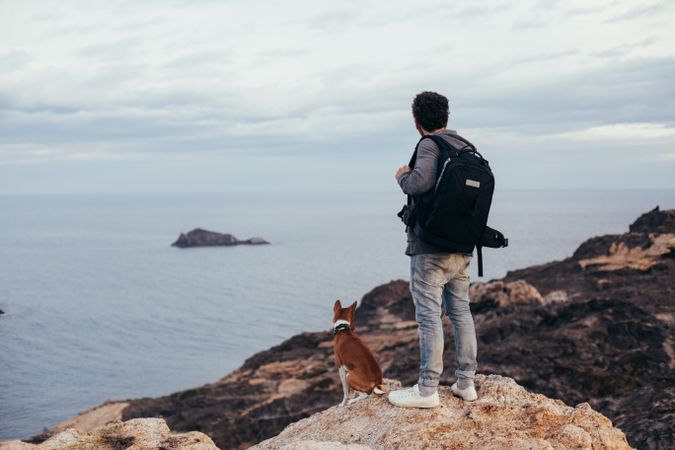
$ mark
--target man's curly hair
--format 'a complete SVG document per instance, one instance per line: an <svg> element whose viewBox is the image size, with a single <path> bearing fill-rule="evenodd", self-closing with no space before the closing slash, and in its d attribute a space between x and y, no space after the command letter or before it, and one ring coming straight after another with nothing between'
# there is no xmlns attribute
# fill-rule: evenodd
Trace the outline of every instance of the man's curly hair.
<svg viewBox="0 0 675 450"><path fill-rule="evenodd" d="M449 111L448 99L444 96L435 92L425 91L415 96L412 105L412 109L413 115L418 124L427 131L433 131L447 126Z"/></svg>

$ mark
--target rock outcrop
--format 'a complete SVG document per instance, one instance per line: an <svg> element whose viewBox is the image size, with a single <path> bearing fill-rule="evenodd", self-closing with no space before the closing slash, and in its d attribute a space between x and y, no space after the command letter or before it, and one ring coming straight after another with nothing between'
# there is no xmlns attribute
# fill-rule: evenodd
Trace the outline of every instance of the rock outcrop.
<svg viewBox="0 0 675 450"><path fill-rule="evenodd" d="M671 449L675 438L675 252L640 255L650 260L649 267L626 265L609 270L601 264L580 264L584 260L611 255L610 249L623 245L628 249L651 247L659 235L675 234L675 211L655 210L639 218L625 234L590 238L568 259L507 273L504 279L472 286L472 304L479 342L479 372L504 374L529 390L574 405L586 402L609 419L626 434L630 444L641 449ZM111 407L111 415L120 414L124 420L137 417L162 416L173 430L205 432L223 449L243 449L274 436L290 424L338 404L342 394L332 352L332 335L327 332L301 333L272 348L252 356L241 367L216 382L162 397L125 400L119 412ZM356 330L375 353L387 378L399 379L405 386L416 382L419 364L419 340L408 283L399 279L373 289L363 297L356 312ZM454 367L452 326L444 319L446 355L442 386L452 384ZM332 303L326 305L327 321L331 317Z"/></svg>
<svg viewBox="0 0 675 450"><path fill-rule="evenodd" d="M609 417L628 435L629 441L640 448L670 448L675 440L675 226L675 210L660 211L658 207L635 220L626 234L601 236L587 240L568 259L507 273L504 282L525 280L537 288L544 297L556 292L566 292L567 302L537 313L537 325L528 320L520 320L506 328L503 319L481 318L481 328L498 327L493 333L495 339L507 339L515 346L530 342L531 350L521 355L519 363L505 372L529 388L572 403L586 401ZM489 355L490 364L485 369L497 369L509 358ZM529 340L524 336L533 328L537 328Z"/></svg>
<svg viewBox="0 0 675 450"><path fill-rule="evenodd" d="M498 280L487 283L473 283L470 287L470 297L473 303L472 312L475 313L487 309L496 307L505 308L511 305L522 304L543 304L546 302L537 289L523 280L508 282Z"/></svg>
<svg viewBox="0 0 675 450"><path fill-rule="evenodd" d="M448 387L440 387L441 407L430 410L423 410L393 407L384 397L371 397L344 408L335 406L288 426L282 433L251 448L251 450L271 450L292 448L314 439L314 449L321 448L323 442L365 446L372 449L427 449L431 450L448 449L458 450L467 449L504 450L523 449L630 449L624 434L612 426L611 421L585 403L571 407L558 400L552 400L542 395L529 393L512 379L494 375L487 376L479 375L476 380L479 396L476 402L466 402L453 396Z"/></svg>
<svg viewBox="0 0 675 450"><path fill-rule="evenodd" d="M80 431L89 432L110 422L118 421L122 421L122 412L130 403L112 400L106 400L105 402L90 408L80 413L76 416L60 423L51 429L46 430L42 435L35 436L31 441L34 442L40 442L52 436L70 428L74 428Z"/></svg>
<svg viewBox="0 0 675 450"><path fill-rule="evenodd" d="M122 449L131 450L170 449L193 450L219 450L208 436L199 432L192 432L177 434L172 434L165 421L159 418L137 418L125 422L117 421L87 431L83 431L72 428L68 428L54 435L47 440L39 444L31 444L16 440L0 443L0 450L83 450L87 449L106 450L118 450Z"/></svg>
<svg viewBox="0 0 675 450"><path fill-rule="evenodd" d="M239 240L231 234L225 234L197 228L187 233L181 233L178 239L170 245L182 248L205 246L223 246L246 245L263 245L270 243L259 237L255 237L245 240Z"/></svg>

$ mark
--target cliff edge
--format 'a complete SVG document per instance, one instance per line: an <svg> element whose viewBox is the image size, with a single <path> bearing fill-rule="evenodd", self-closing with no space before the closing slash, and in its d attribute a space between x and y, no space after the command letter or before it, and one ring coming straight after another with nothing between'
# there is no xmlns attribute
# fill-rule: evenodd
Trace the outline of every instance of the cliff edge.
<svg viewBox="0 0 675 450"><path fill-rule="evenodd" d="M254 446L250 450L287 450L305 448L316 450L337 445L359 445L372 449L430 450L453 449L513 450L540 449L630 449L624 434L613 426L610 420L595 411L585 402L573 408L558 400L552 400L542 395L529 393L512 379L494 375L478 375L476 380L479 396L476 402L466 402L453 396L448 387L440 387L441 407L425 410L395 407L382 397L371 397L344 408L335 406L288 426L277 436Z"/></svg>

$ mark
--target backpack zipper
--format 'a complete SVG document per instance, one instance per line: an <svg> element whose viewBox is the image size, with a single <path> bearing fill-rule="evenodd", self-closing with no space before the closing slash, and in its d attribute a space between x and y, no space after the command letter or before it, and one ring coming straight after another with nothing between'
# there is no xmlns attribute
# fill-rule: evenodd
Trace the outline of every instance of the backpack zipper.
<svg viewBox="0 0 675 450"><path fill-rule="evenodd" d="M444 162L442 170L436 182L434 190L434 194L436 192L442 178L447 165L451 160L453 158L449 157L448 157L446 161Z"/></svg>

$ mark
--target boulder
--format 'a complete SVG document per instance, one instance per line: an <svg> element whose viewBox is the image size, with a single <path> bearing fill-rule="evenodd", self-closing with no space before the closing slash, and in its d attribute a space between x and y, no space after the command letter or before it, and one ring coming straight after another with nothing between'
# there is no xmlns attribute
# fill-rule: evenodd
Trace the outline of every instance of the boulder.
<svg viewBox="0 0 675 450"><path fill-rule="evenodd" d="M199 450L219 450L208 436L196 431L186 433L172 434L164 419L158 418L138 418L125 421L116 421L94 428L89 431L84 431L73 428L68 428L56 434L39 444L32 444L17 440L0 443L0 450L82 450L86 449L109 450L117 450L121 449L132 450L168 449Z"/></svg>
<svg viewBox="0 0 675 450"><path fill-rule="evenodd" d="M335 406L288 426L277 436L252 447L251 450L264 450L302 448L309 439L333 445L335 441L348 447L331 446L311 448L352 448L358 445L373 449L471 449L500 450L600 448L610 450L630 449L624 433L612 426L611 421L585 403L571 407L558 400L553 400L539 394L530 393L512 379L495 375L479 375L476 380L479 397L475 402L466 402L453 396L448 387L440 387L441 406L434 409L399 408L391 405L385 397L371 397L346 407Z"/></svg>
<svg viewBox="0 0 675 450"><path fill-rule="evenodd" d="M486 283L473 283L470 287L470 298L475 304L474 311L492 307L506 308L511 305L527 303L544 304L544 299L535 287L523 280L518 280L509 282L505 282L501 280L497 280Z"/></svg>

